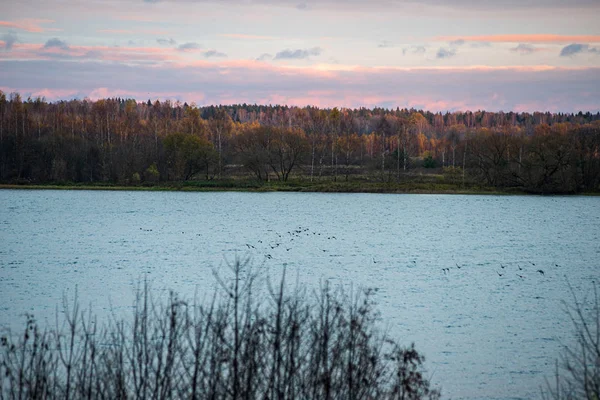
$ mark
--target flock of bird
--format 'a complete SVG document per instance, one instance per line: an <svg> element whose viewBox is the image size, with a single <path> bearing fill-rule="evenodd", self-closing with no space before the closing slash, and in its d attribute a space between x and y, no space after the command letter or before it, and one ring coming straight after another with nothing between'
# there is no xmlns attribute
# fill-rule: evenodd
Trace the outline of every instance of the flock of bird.
<svg viewBox="0 0 600 400"><path fill-rule="evenodd" d="M506 265L500 264L501 271L495 270L495 271L499 277L505 276L509 272ZM545 271L539 268L534 271L545 277ZM451 272L451 268L442 268L442 273L447 274ZM517 275L520 279L524 279L527 277L522 273L516 272L516 277ZM518 271L525 271L525 269L519 264L517 264ZM536 264L530 261L531 267L537 268ZM456 262L456 268L461 270L462 266L457 263ZM555 263L554 266L561 267Z"/></svg>
<svg viewBox="0 0 600 400"><path fill-rule="evenodd" d="M275 232L276 237L274 240L265 242L258 240L256 244L245 243L248 250L265 250L264 258L270 260L274 258L273 251L285 249L286 252L291 251L294 240L298 241L300 238L314 236L322 236L324 240L337 240L336 236L332 235L326 236L320 232L311 230L300 226L296 229L291 230L284 233L279 233ZM509 266L500 263L500 270L496 269L495 271L500 278L510 273ZM517 263L518 270L514 273L521 279L526 279L525 273L526 269L531 271L531 269L523 267ZM531 267L535 268L535 272L545 277L545 271L537 267L536 263L529 261ZM440 270L445 274L449 274L453 268L447 267ZM456 269L459 270L467 266L456 263ZM378 261L372 256L372 262L377 265ZM327 252L329 250L323 249L319 249L323 252ZM416 264L415 259L411 263ZM553 265L559 267L558 263Z"/></svg>
<svg viewBox="0 0 600 400"><path fill-rule="evenodd" d="M285 233L281 233L275 232L276 238L273 240L265 243L261 240L258 240L255 245L246 242L246 246L248 250L265 250L264 259L273 259L273 252L277 249L288 252L293 249L293 243L291 242L297 241L302 238L313 236L322 236L324 240L337 240L336 236L332 235L326 236L320 232L311 230L301 226L296 229L294 229ZM322 252L326 252L329 250L321 249Z"/></svg>

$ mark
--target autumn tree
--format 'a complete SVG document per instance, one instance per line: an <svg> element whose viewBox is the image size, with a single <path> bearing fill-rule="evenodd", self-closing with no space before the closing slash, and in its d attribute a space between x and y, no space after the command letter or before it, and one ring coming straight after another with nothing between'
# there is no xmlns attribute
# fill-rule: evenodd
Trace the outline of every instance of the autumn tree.
<svg viewBox="0 0 600 400"><path fill-rule="evenodd" d="M486 184L492 186L505 186L507 182L508 160L507 155L508 141L506 136L488 129L480 129L473 137L471 147L472 166L475 170L478 177Z"/></svg>
<svg viewBox="0 0 600 400"><path fill-rule="evenodd" d="M462 124L454 124L448 129L447 134L447 142L449 143L452 153L452 167L456 167L456 149L459 145L464 136L466 131L466 127Z"/></svg>
<svg viewBox="0 0 600 400"><path fill-rule="evenodd" d="M600 184L600 123L588 124L576 127L574 132L575 144L574 142L576 153L573 162L577 170L574 176L576 183L577 189L582 190L595 190Z"/></svg>
<svg viewBox="0 0 600 400"><path fill-rule="evenodd" d="M272 132L274 139L270 149L270 166L280 181L287 181L291 172L298 164L301 158L307 150L308 146L305 134L301 129L287 129L277 128Z"/></svg>
<svg viewBox="0 0 600 400"><path fill-rule="evenodd" d="M339 134L340 129L341 117L341 111L337 108L333 108L328 116L330 134L331 152L331 170L334 177L334 181L337 181L337 150L336 146L337 142L337 138Z"/></svg>
<svg viewBox="0 0 600 400"><path fill-rule="evenodd" d="M212 144L206 140L197 136L188 134L174 133L166 136L164 140L164 144L167 156L167 163L169 170L170 178L188 180L204 170L206 179L209 179L211 166L216 162L217 155Z"/></svg>
<svg viewBox="0 0 600 400"><path fill-rule="evenodd" d="M41 98L22 98L17 92L10 95L0 92L0 180L5 183L26 182L46 183L60 181L130 183L149 175L154 180L182 179L201 172L210 178L236 177L242 165L260 180L287 179L300 169L310 174L311 181L328 174L335 181L342 169L346 180L372 172L382 179L390 179L395 172L397 180L408 171L414 158L431 154L431 166L439 157L442 166L462 166L463 182L466 174L484 185L519 188L539 192L598 191L600 170L598 135L600 113L581 112L577 113L453 112L439 113L410 109L323 109L249 104L199 107L191 103L113 98L48 102ZM208 141L212 145L214 158L206 157L200 172L173 138L165 139L174 133L201 138L203 148ZM291 140L299 138L301 152L295 152ZM197 143L191 143L191 154L196 153Z"/></svg>
<svg viewBox="0 0 600 400"><path fill-rule="evenodd" d="M213 136L213 145L214 143L218 153L218 171L217 175L220 177L223 171L223 147L224 143L229 137L233 127L232 119L224 109L220 108L209 121L209 126Z"/></svg>
<svg viewBox="0 0 600 400"><path fill-rule="evenodd" d="M570 137L556 134L552 134L544 129L542 129L529 139L526 149L526 155L523 161L523 168L520 178L526 188L530 190L544 192L571 191L575 189L572 186L573 180L568 176L572 171L571 165L574 154L575 146L574 142Z"/></svg>
<svg viewBox="0 0 600 400"><path fill-rule="evenodd" d="M5 178L6 170L6 166L5 133L5 117L7 105L7 101L6 96L4 92L0 90L0 180Z"/></svg>
<svg viewBox="0 0 600 400"><path fill-rule="evenodd" d="M237 156L239 160L248 170L252 172L258 181L269 181L270 169L270 152L272 140L272 131L270 128L261 126L257 123L247 124L235 137L234 145Z"/></svg>
<svg viewBox="0 0 600 400"><path fill-rule="evenodd" d="M298 128L293 129L255 125L236 135L236 147L246 168L253 172L257 179L268 181L270 173L274 174L278 180L287 181L291 173L308 149L308 145L305 133Z"/></svg>
<svg viewBox="0 0 600 400"><path fill-rule="evenodd" d="M388 117L382 116L379 121L377 128L377 132L379 133L380 141L381 172L381 179L384 180L385 178L386 163L385 162L386 158L389 153L389 149L387 145L387 139L390 135L392 130L392 125L395 121L394 122L394 117Z"/></svg>

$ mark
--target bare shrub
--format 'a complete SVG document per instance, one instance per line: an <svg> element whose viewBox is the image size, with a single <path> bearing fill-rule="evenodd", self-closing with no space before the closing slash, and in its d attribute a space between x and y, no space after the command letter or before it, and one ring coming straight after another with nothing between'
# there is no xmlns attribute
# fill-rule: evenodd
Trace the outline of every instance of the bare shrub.
<svg viewBox="0 0 600 400"><path fill-rule="evenodd" d="M65 321L51 330L43 330L29 315L23 333L2 335L0 343L0 398L15 399L369 399L439 399L439 391L431 389L423 374L423 357L413 347L405 348L382 334L376 327L377 316L370 291L343 293L324 283L313 297L300 289L286 290L285 273L277 286L268 284L261 301L257 301L256 281L248 262L239 262L230 267L234 276L229 279L217 277L221 287L207 304L183 301L172 292L166 301L153 300L149 286L145 282L138 288L132 319L114 318L100 326L92 314L80 311L76 298L71 305L64 303Z"/></svg>
<svg viewBox="0 0 600 400"><path fill-rule="evenodd" d="M600 304L598 294L598 284L593 285L593 299L584 298L581 302L572 289L573 305L567 305L567 311L573 324L575 335L575 344L564 348L560 361L556 363L556 371L552 382L547 380L546 386L542 391L542 397L546 399L561 400L581 399L596 400L600 399Z"/></svg>

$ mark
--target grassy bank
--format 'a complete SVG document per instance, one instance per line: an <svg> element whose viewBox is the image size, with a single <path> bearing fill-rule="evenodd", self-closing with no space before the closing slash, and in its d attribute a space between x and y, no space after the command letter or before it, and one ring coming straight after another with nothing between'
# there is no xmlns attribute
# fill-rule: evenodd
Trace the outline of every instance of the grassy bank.
<svg viewBox="0 0 600 400"><path fill-rule="evenodd" d="M419 194L488 194L492 195L531 194L576 194L599 195L600 192L584 193L571 193L533 192L523 188L506 188L483 186L469 180L463 183L461 178L440 173L413 173L404 175L397 181L392 177L387 181L382 181L381 176L361 175L356 175L347 180L342 176L335 180L331 177L325 177L311 181L306 177L296 177L285 182L276 180L265 182L241 175L224 179L173 181L168 182L127 184L107 182L81 183L66 182L36 183L25 182L0 184L0 189L40 189L63 190L107 190L144 191L233 191L256 192L311 192L334 193L396 193Z"/></svg>
<svg viewBox="0 0 600 400"><path fill-rule="evenodd" d="M138 191L233 191L256 192L311 192L334 193L400 193L423 194L491 194L496 195L519 194L527 194L527 192L519 189L511 188L503 189L479 186L464 186L455 184L427 182L408 182L394 183L372 182L337 182L329 181L319 182L299 181L277 182L237 181L201 181L169 182L150 185L125 185L109 183L88 183L84 184L72 183L18 184L0 184L0 189L91 190Z"/></svg>

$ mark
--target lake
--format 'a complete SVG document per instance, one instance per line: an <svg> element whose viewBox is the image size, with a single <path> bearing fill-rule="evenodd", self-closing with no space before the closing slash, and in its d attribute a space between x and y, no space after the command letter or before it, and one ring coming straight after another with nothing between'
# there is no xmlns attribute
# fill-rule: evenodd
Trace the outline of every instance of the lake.
<svg viewBox="0 0 600 400"><path fill-rule="evenodd" d="M146 276L160 292L172 289L186 297L210 295L216 286L213 271L226 275L227 263L249 256L257 272L276 279L286 264L289 277L310 289L326 280L346 288L375 288L382 327L408 346L412 341L425 356L430 379L442 388L442 398L494 399L539 398L545 376L550 377L562 345L572 341L572 326L562 302L572 300L568 285L581 297L591 292L591 281L598 278L600 254L600 197L575 197L277 193L220 193L0 190L0 325L17 330L24 326L24 313L33 313L38 320L51 324L64 295L72 296L77 288L81 305L91 305L96 314L130 313L136 284Z"/></svg>

